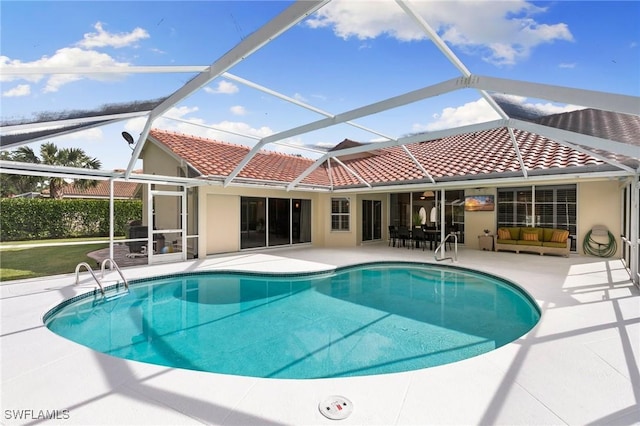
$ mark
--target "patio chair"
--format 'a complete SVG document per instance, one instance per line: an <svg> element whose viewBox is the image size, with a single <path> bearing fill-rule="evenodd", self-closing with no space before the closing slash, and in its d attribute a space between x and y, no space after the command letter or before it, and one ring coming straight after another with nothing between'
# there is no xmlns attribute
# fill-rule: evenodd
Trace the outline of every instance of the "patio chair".
<svg viewBox="0 0 640 426"><path fill-rule="evenodd" d="M147 257L147 250L146 243L142 241L130 241L125 243L129 248L130 253L126 256L131 258L140 257ZM143 226L138 224L129 225L127 239L134 239L147 238L148 232L147 226Z"/></svg>
<svg viewBox="0 0 640 426"><path fill-rule="evenodd" d="M393 245L395 248L396 244L398 235L398 231L396 227L394 225L390 225L388 228L389 232L389 246Z"/></svg>
<svg viewBox="0 0 640 426"><path fill-rule="evenodd" d="M401 241L403 247L407 246L407 241L411 242L411 237L410 232L407 226L399 226L398 231L397 237L398 243L398 247L400 247L400 243Z"/></svg>
<svg viewBox="0 0 640 426"><path fill-rule="evenodd" d="M420 226L414 228L412 234L412 239L414 243L415 248L417 248L421 245L423 252L426 244L426 236L424 231L422 227Z"/></svg>

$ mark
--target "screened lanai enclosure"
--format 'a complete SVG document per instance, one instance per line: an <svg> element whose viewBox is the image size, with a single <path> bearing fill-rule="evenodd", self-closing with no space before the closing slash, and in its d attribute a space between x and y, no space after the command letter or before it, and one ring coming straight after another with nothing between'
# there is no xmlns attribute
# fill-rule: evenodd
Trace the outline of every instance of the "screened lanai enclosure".
<svg viewBox="0 0 640 426"><path fill-rule="evenodd" d="M234 45L218 45L206 39L194 47L203 63L178 65L121 64L60 66L3 62L0 69L4 82L42 78L90 79L102 88L84 96L83 105L67 104L61 96L53 105L41 105L47 114L17 109L8 116L4 107L0 143L4 153L35 143L106 127L113 129L119 138L108 143L125 146L121 170L100 170L0 159L2 174L110 181L112 212L114 182L136 182L142 184L142 233L119 241L142 242L147 263L180 261L219 252L304 244L326 246L388 241L388 226L418 224L433 227L435 244L451 232L457 233L460 243L472 249L483 229L513 226L541 226L567 229L572 237L572 253L583 254L584 235L594 222L605 221L616 232L617 256L623 260L637 286L639 282L640 246L640 99L637 86L622 94L563 86L523 80L502 70L497 77L474 72L465 65L463 49L454 50L434 16L425 12L424 2L398 0L390 3L399 23L420 35L416 55L404 56L396 74L386 68L361 70L330 60L336 37L326 45L300 46L295 41L305 22L316 21L339 2L310 1L282 2L248 32L229 14L230 27L241 33ZM217 98L196 98L216 91L229 87L259 95L254 109L262 115L264 132L185 119L179 112L190 108L189 99L215 103ZM451 104L457 95L471 96L489 106L490 114L439 128L416 128L403 117ZM380 74L380 84L352 98L347 88L339 110L327 111L313 104L315 85L320 81L348 79L355 92L358 73ZM519 106L521 97L573 107L573 111L547 115ZM241 154L230 148L218 157L197 158L208 138L245 146ZM284 73L297 88L286 92L261 72L250 72L247 64L258 64L271 73ZM109 99L109 87L128 81L150 89L134 91L129 99ZM469 212L468 198L486 196L495 204L490 214ZM199 136L163 141L152 132L171 122L182 134ZM615 194L616 206L606 205L607 218L598 217L598 195L592 189ZM420 84L403 82L403 69L414 66L424 70ZM323 52L325 69L308 69L304 62ZM299 55L297 63L280 59L289 48ZM224 124L226 117L222 111L210 121ZM111 226L110 255L117 245ZM544 159L532 164L532 152ZM456 143L460 151L453 151L447 143ZM502 141L499 153L492 143ZM237 7L259 7L247 2ZM554 150L540 152L552 143ZM390 118L394 125L381 124ZM274 179L273 170L283 173ZM273 106L282 107L278 115ZM234 105L237 114L245 113Z"/></svg>

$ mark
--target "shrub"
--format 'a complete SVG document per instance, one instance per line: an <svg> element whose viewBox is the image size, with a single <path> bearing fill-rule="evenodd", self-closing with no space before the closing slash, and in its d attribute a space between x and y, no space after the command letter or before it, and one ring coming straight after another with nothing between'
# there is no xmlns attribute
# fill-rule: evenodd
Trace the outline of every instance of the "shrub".
<svg viewBox="0 0 640 426"><path fill-rule="evenodd" d="M109 200L69 199L38 199L4 198L0 200L0 241L8 241L84 237L109 236ZM128 221L142 219L142 202L138 200L114 200L114 236L122 236L126 235Z"/></svg>

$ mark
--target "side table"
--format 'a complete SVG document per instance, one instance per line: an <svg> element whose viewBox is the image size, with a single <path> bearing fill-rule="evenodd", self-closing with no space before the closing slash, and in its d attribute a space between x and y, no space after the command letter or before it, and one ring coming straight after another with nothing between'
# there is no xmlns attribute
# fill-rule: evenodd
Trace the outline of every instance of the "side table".
<svg viewBox="0 0 640 426"><path fill-rule="evenodd" d="M484 234L478 236L479 249L482 250L493 251L493 235L491 235Z"/></svg>

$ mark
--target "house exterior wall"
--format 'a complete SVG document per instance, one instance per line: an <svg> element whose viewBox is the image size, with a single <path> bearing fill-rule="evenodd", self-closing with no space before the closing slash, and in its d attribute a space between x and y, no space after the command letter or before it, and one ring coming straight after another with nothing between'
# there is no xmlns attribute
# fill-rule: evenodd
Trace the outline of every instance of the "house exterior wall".
<svg viewBox="0 0 640 426"><path fill-rule="evenodd" d="M204 220L206 224L202 229L207 230L201 234L200 239L205 245L204 250L199 252L209 254L232 252L239 251L240 247L239 231L240 227L240 198L235 195L209 194L204 187L206 196L200 196L200 202L205 199ZM204 225L202 219L200 225Z"/></svg>
<svg viewBox="0 0 640 426"><path fill-rule="evenodd" d="M621 221L621 191L619 181L611 180L579 183L577 192L578 200L578 252L584 255L583 246L584 238L587 232L592 229L594 225L604 225L616 237L617 247L617 251L614 256L619 258L621 246L620 235L622 234Z"/></svg>
<svg viewBox="0 0 640 426"><path fill-rule="evenodd" d="M153 144L149 143L145 145L144 152L143 170L145 174L154 174L166 176L178 176L178 171L180 163ZM180 227L179 218L177 214L179 211L179 198L175 197L159 197L155 199L155 222L154 226L158 229L174 229ZM162 185L155 185L155 190L177 191L181 187ZM146 207L149 201L147 187L143 191L143 202ZM147 208L143 208L143 223L148 225Z"/></svg>
<svg viewBox="0 0 640 426"><path fill-rule="evenodd" d="M483 235L485 229L488 229L493 236L497 231L496 227L497 219L497 207L492 211L465 211L464 216L465 244L465 248L479 249L479 241L478 236ZM465 189L465 196L474 195L493 195L497 203L497 188L484 188L476 189Z"/></svg>
<svg viewBox="0 0 640 426"><path fill-rule="evenodd" d="M621 233L621 191L617 180L600 180L596 181L562 181L545 183L545 185L568 184L566 183L576 184L577 200L577 250L578 254L584 254L582 247L585 235L595 225L604 225L614 235L618 237ZM482 234L484 229L489 229L492 233L496 233L497 209L492 212L465 212L465 248L479 249L479 245L477 236ZM467 189L464 195L493 194L497 197L497 188L484 188L480 189ZM618 251L614 257L620 256L620 242L618 238Z"/></svg>
<svg viewBox="0 0 640 426"><path fill-rule="evenodd" d="M198 251L201 256L240 251L240 197L263 197L297 199L310 199L312 204L312 245L322 247L355 247L362 244L362 200L380 200L382 204L382 237L385 241L388 237L389 193L362 192L358 193L325 193L301 191L289 191L260 187L244 187L232 186L225 188L218 184L198 187L198 228L199 232ZM619 236L621 232L621 194L617 180L577 181L577 194L578 206L577 215L578 237L577 246L579 254L583 254L582 245L585 234L596 224L605 225L613 235ZM496 233L497 208L490 212L465 212L465 248L479 249L478 236L486 229ZM177 175L180 163L157 146L148 143L144 151L144 173L167 175ZM350 203L350 229L346 231L331 231L331 204L334 197L347 197ZM156 226L160 228L176 226L177 199L170 200L156 199ZM497 187L465 188L465 195L493 194L497 198ZM545 182L545 185L576 183L576 181L561 180ZM178 188L156 186L157 189L174 190ZM147 203L147 193L143 190L143 198ZM143 214L146 224L146 208Z"/></svg>
<svg viewBox="0 0 640 426"><path fill-rule="evenodd" d="M311 200L312 211L311 216L311 236L312 244L319 245L323 241L322 234L322 212L318 207L320 203L319 198L321 194L299 191L293 191L289 192L279 189L241 187L229 187L225 188L220 185L199 187L199 217L200 241L199 252L209 255L238 251L240 250L240 210L242 197L255 197Z"/></svg>

